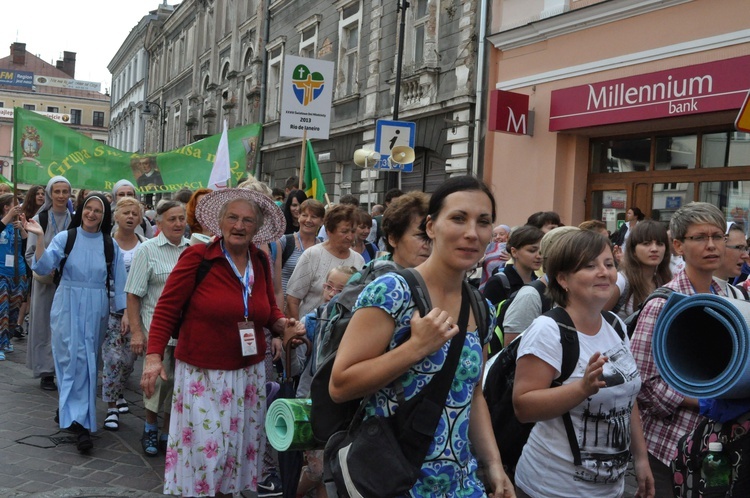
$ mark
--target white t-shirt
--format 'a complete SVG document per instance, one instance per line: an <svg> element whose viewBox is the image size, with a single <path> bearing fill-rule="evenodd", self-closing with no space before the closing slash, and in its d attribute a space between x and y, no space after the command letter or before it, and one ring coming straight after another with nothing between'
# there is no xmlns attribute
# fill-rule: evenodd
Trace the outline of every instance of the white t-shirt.
<svg viewBox="0 0 750 498"><path fill-rule="evenodd" d="M299 258L287 285L287 295L301 300L299 308L299 317L306 315L324 302L323 293L323 286L329 271L338 266L353 266L358 270L364 266L364 260L361 255L350 249L348 258L343 259L337 258L324 248L324 244L318 244L305 250Z"/></svg>
<svg viewBox="0 0 750 498"><path fill-rule="evenodd" d="M607 386L571 410L571 416L581 452L582 465L575 467L562 417L536 423L523 450L515 473L516 485L532 497L565 498L574 496L610 498L621 496L624 492L624 479L630 454L630 416L641 384L641 380L627 338L621 341L616 331L603 318L601 329L594 336L578 333L580 353L578 362L570 378L564 384L581 380L590 357L598 351L610 357L603 370ZM553 366L559 376L562 362L562 350L558 324L551 318L540 315L524 333L517 357L531 354Z"/></svg>

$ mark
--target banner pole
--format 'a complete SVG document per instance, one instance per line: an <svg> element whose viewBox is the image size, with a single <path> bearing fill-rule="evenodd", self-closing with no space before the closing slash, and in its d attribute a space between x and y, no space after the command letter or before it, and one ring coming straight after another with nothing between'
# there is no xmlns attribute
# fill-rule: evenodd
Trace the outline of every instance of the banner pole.
<svg viewBox="0 0 750 498"><path fill-rule="evenodd" d="M304 173L306 158L306 153L307 149L306 145L307 141L307 130L304 130L302 140L302 147L300 163L299 174L299 184L298 186L299 190L303 190L303 183Z"/></svg>
<svg viewBox="0 0 750 498"><path fill-rule="evenodd" d="M11 179L13 186L13 193L14 199L11 205L14 209L18 201L16 165L17 163L16 159L18 155L17 145L20 143L18 132L18 120L14 112L13 132L14 132L12 147L13 149L13 163L11 173ZM20 229L14 227L14 257L13 261L14 271L14 282L17 286L20 278L19 271L19 255L21 247L21 236ZM14 221L19 219L19 217L15 216ZM13 324L9 324L10 328Z"/></svg>

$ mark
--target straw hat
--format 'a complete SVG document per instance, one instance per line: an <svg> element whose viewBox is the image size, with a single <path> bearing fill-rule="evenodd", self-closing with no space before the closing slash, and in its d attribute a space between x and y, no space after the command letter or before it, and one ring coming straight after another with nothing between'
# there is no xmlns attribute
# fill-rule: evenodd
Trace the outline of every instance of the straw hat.
<svg viewBox="0 0 750 498"><path fill-rule="evenodd" d="M264 220L263 224L257 228L257 232L253 239L253 243L259 245L275 241L283 235L286 227L286 222L282 211L270 198L257 191L240 188L217 190L203 196L198 203L196 210L196 217L199 223L218 237L222 236L218 217L221 207L228 202L240 199L247 199L255 202L260 208L263 214Z"/></svg>

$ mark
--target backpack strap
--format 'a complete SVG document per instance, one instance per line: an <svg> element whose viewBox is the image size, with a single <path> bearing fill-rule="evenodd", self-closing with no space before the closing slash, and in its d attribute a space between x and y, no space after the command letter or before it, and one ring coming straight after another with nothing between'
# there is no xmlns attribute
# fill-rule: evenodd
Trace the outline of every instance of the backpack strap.
<svg viewBox="0 0 750 498"><path fill-rule="evenodd" d="M545 313L551 309L552 309L552 300L546 293L547 286L542 279L542 278L536 279L527 284L535 289L538 293L541 301L541 305L542 313Z"/></svg>
<svg viewBox="0 0 750 498"><path fill-rule="evenodd" d="M294 238L294 234L287 234L284 236L285 240L285 244L283 249L281 258L282 266L283 267L287 261L293 254L296 247Z"/></svg>
<svg viewBox="0 0 750 498"><path fill-rule="evenodd" d="M59 285L67 259L73 248L77 236L77 232L76 228L72 228L67 230L67 237L63 256L61 260L59 265L59 269L55 273L53 278L55 285ZM109 269L108 271L108 277L109 275Z"/></svg>
<svg viewBox="0 0 750 498"><path fill-rule="evenodd" d="M601 314L606 322L611 326L612 326L617 333L621 341L624 341L625 337L625 332L622 327L621 322L618 318L616 314L610 311L602 310Z"/></svg>
<svg viewBox="0 0 750 498"><path fill-rule="evenodd" d="M171 336L172 338L177 339L179 335L179 331L185 316L189 308L195 290L210 271L215 261L215 260L206 259L204 255L196 270L194 287L190 297L183 306L181 314L177 324L173 330Z"/></svg>
<svg viewBox="0 0 750 498"><path fill-rule="evenodd" d="M561 374L558 378L553 380L552 386L559 386L570 377L574 370L579 358L580 350L576 328L567 312L561 307L557 307L544 314L550 317L557 322L560 334L560 340L562 347L562 355ZM582 463L581 454L569 412L565 412L562 416L568 440L574 460L574 464L579 467Z"/></svg>
<svg viewBox="0 0 750 498"><path fill-rule="evenodd" d="M110 296L111 288L111 281L113 278L114 245L114 242L110 234L106 233L102 233L103 239L105 259L107 275L106 280L107 291L107 295ZM69 254L67 250L65 254Z"/></svg>
<svg viewBox="0 0 750 498"><path fill-rule="evenodd" d="M432 308L431 302L426 290L426 285L421 275L414 268L406 268L397 272L400 275L406 280L413 297L418 310L421 316L425 316Z"/></svg>
<svg viewBox="0 0 750 498"><path fill-rule="evenodd" d="M484 344L491 336L494 331L487 331L490 323L490 308L487 301L478 289L473 286L465 279L462 285L467 288L472 312L474 316L478 333Z"/></svg>
<svg viewBox="0 0 750 498"><path fill-rule="evenodd" d="M48 224L49 216L49 212L50 211L46 210L38 213L39 223L42 228L43 232L47 232L46 231Z"/></svg>

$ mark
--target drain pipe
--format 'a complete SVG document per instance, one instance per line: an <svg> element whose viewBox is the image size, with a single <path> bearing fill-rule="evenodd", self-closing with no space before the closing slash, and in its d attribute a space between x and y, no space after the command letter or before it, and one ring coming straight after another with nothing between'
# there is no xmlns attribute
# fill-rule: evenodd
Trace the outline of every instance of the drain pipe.
<svg viewBox="0 0 750 498"><path fill-rule="evenodd" d="M475 100L475 124L473 132L474 139L472 157L472 169L471 173L475 176L479 176L479 168L480 160L479 155L481 138L483 133L483 116L485 111L484 96L485 79L486 39L487 26L488 18L487 14L488 6L488 0L480 0L480 12L478 42L479 41L477 61Z"/></svg>

